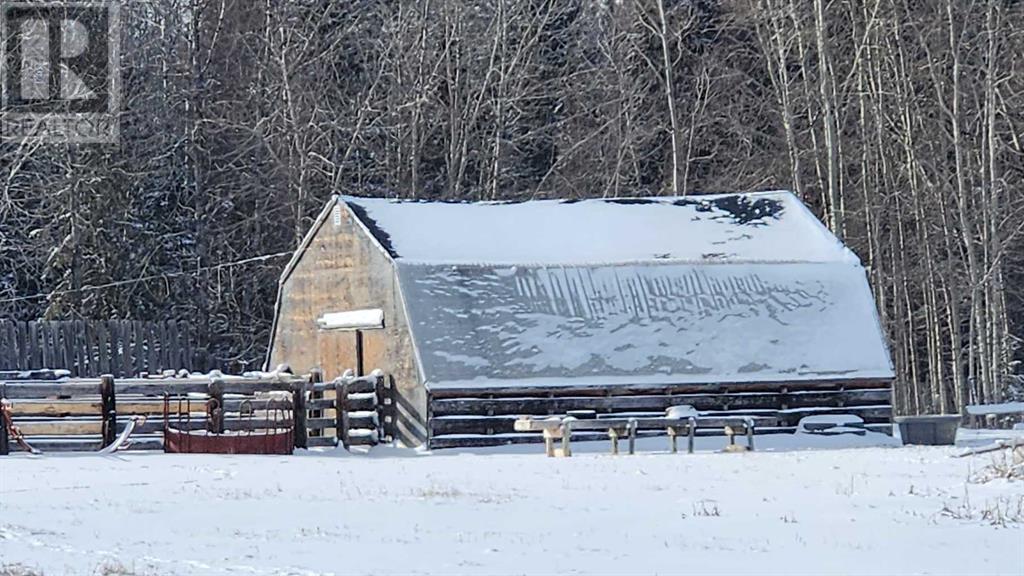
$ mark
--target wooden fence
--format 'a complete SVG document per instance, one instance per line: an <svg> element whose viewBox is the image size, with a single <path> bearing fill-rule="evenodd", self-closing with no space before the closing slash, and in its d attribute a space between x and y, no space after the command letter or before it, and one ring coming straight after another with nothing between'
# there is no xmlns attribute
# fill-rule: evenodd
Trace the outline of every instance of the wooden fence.
<svg viewBox="0 0 1024 576"><path fill-rule="evenodd" d="M126 320L76 321L20 321L0 320L0 370L64 369L76 377L97 377L103 374L125 377L134 376L145 372L153 374L166 370L188 369L198 371L209 370L207 355L196 347L193 332L188 323L175 321L153 322Z"/></svg>
<svg viewBox="0 0 1024 576"><path fill-rule="evenodd" d="M172 397L170 427L183 427L189 430L244 431L280 425L292 427L295 447L373 445L390 439L393 404L386 377L379 371L363 377L346 376L331 382L322 382L318 373L302 376L283 374L257 374L250 376L211 376L127 378L116 379L108 374L98 378L58 378L43 372L0 375L0 398L11 420L31 447L44 451L94 451L109 445L133 418L143 416L148 418L131 437L131 449L158 450L163 449L164 397ZM272 409L285 410L288 417L272 422L252 418L253 410L263 411ZM16 448L0 414L0 456ZM288 392L286 400L267 398L270 392ZM207 412L207 403L212 398L222 410Z"/></svg>
<svg viewBox="0 0 1024 576"><path fill-rule="evenodd" d="M530 387L526 386L453 388L437 388L429 391L428 402L430 412L428 445L432 449L487 446L543 441L538 433L521 433L514 428L519 416L547 417L579 410L592 411L600 418L661 418L673 406L691 406L703 416L735 416L772 417L775 421L774 425L758 424L758 433L794 433L803 417L818 415L855 415L862 419L866 429L882 432L891 431L891 388L888 380L838 380L807 383L757 383L689 384L616 387ZM579 438L586 438L587 432L581 432ZM599 432L592 439L603 439Z"/></svg>

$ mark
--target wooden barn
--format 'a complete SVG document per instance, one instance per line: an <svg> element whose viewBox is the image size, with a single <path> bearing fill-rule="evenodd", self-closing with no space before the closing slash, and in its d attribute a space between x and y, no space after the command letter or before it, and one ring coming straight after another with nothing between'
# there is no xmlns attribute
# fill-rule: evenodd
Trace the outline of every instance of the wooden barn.
<svg viewBox="0 0 1024 576"><path fill-rule="evenodd" d="M560 414L584 408L602 414L663 414L667 407L689 404L704 414L743 414L775 417L774 431L791 431L805 414L858 414L869 426L889 424L892 371L888 350L862 263L790 191L712 196L503 203L457 203L332 197L282 275L268 365L288 364L299 373L318 367L330 379L348 369L385 371L395 389L397 410L396 433L405 444L436 448L529 441L531 437L513 432L516 415Z"/></svg>

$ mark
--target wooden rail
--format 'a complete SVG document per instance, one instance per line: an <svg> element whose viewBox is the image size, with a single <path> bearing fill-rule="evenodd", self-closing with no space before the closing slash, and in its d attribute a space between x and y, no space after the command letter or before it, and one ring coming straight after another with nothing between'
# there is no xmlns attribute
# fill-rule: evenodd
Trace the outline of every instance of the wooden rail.
<svg viewBox="0 0 1024 576"><path fill-rule="evenodd" d="M175 399L166 405L174 427L188 430L231 431L250 431L285 425L293 428L295 447L335 446L340 440L344 445L372 445L391 438L392 402L383 374L379 371L364 377L347 376L325 384L317 371L303 377L287 374L256 374L245 376L223 376L218 373L186 377L115 378L109 374L98 378L68 378L39 372L0 375L0 401L4 402L14 425L18 427L30 445L44 451L96 450L110 445L133 417L144 416L149 419L136 427L132 440L132 449L162 449L165 397ZM0 425L0 454L7 454L13 445L6 426ZM314 399L328 390L332 395L342 386L348 393L335 398ZM266 416L270 411L282 411L291 414L285 418ZM208 412L206 403L211 400L215 402Z"/></svg>
<svg viewBox="0 0 1024 576"><path fill-rule="evenodd" d="M860 417L869 429L886 430L891 422L891 388L886 380L838 380L806 383L748 384L725 383L696 385L632 386L600 387L596 386L473 388L438 388L429 390L429 445L432 449L486 446L543 441L540 434L515 430L515 423L519 416L547 417L582 410L594 411L602 418L622 417L655 418L664 416L665 410L673 406L690 405L703 417L750 417L771 419L757 426L758 434L795 432L799 421L806 416L832 414L851 414ZM665 435L665 430L639 430L640 435ZM583 429L578 437L601 437ZM710 431L698 430L697 435L703 435Z"/></svg>

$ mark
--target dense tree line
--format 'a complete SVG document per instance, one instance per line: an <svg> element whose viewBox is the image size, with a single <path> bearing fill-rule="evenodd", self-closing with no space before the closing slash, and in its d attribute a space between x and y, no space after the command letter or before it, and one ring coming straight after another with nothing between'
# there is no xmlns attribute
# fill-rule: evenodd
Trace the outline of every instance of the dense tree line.
<svg viewBox="0 0 1024 576"><path fill-rule="evenodd" d="M124 5L122 139L118 146L51 146L3 144L0 153L0 315L21 318L190 318L217 358L259 364L267 341L278 273L324 200L333 193L470 200L685 194L777 188L793 188L867 265L899 376L895 403L902 412L954 411L968 403L1003 400L1024 371L1024 1L994 0L155 0Z"/></svg>

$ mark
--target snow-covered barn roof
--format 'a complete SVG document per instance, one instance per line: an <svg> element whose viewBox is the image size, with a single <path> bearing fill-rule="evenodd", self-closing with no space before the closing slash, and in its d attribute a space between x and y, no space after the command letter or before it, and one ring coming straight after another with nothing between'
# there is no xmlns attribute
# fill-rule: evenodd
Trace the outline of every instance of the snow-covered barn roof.
<svg viewBox="0 0 1024 576"><path fill-rule="evenodd" d="M791 192L780 191L710 196L578 200L547 200L512 203L461 203L355 198L343 198L393 258L408 263L454 264L604 264L651 261L721 262L857 262L857 257L844 247Z"/></svg>
<svg viewBox="0 0 1024 576"><path fill-rule="evenodd" d="M441 387L773 382L892 377L890 361L865 274L858 260L789 191L700 197L473 204L342 198L356 217L395 262L422 374L429 387Z"/></svg>

